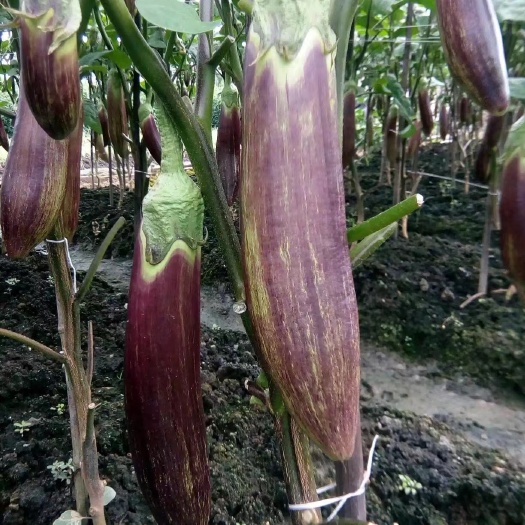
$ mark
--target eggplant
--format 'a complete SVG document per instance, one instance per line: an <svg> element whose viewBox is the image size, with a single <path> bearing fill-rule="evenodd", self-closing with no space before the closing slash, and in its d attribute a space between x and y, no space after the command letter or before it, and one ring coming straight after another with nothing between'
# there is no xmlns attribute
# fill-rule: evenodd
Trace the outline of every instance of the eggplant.
<svg viewBox="0 0 525 525"><path fill-rule="evenodd" d="M436 0L437 16L442 45L451 74L462 87L471 99L491 114L503 114L509 105L509 86L501 33L492 0Z"/></svg>
<svg viewBox="0 0 525 525"><path fill-rule="evenodd" d="M503 261L515 285L522 300L525 305L525 157L518 151L509 157L504 167L501 182L501 199L499 208L501 225L500 244Z"/></svg>
<svg viewBox="0 0 525 525"><path fill-rule="evenodd" d="M55 140L64 139L76 129L81 112L81 98L76 29L81 21L75 18L73 2L64 2L60 0L24 0L21 4L21 10L18 14L20 26L20 54L22 75L22 87L25 92L29 106L39 125Z"/></svg>
<svg viewBox="0 0 525 525"><path fill-rule="evenodd" d="M356 132L356 122L355 118L356 102L356 96L355 89L351 88L345 93L343 103L343 144L342 146L343 152L342 156L343 168L348 168L351 164L356 152L356 140L355 136Z"/></svg>
<svg viewBox="0 0 525 525"><path fill-rule="evenodd" d="M441 140L445 141L448 134L449 128L449 113L447 107L444 102L441 106L439 119L440 133Z"/></svg>
<svg viewBox="0 0 525 525"><path fill-rule="evenodd" d="M222 184L228 205L231 206L237 198L239 187L241 160L241 121L238 94L226 83L222 93L221 111L218 128L216 146L216 158Z"/></svg>
<svg viewBox="0 0 525 525"><path fill-rule="evenodd" d="M429 95L428 90L423 86L418 93L418 101L422 131L426 136L430 136L432 132L434 126L434 122L431 108Z"/></svg>
<svg viewBox="0 0 525 525"><path fill-rule="evenodd" d="M287 408L307 434L330 457L341 460L351 457L358 431L360 372L359 327L357 306L346 234L345 208L335 71L333 66L335 37L329 26L327 1L321 10L315 1L302 0L294 2L297 17L287 18L273 5L260 2L254 12L246 47L243 109L241 203L241 238L247 309L254 331L255 346L262 364L280 391ZM275 24L276 16L283 24Z"/></svg>
<svg viewBox="0 0 525 525"><path fill-rule="evenodd" d="M139 121L144 143L154 160L159 164L161 164L162 151L161 144L160 134L155 121L152 108L150 104L142 104L139 108Z"/></svg>
<svg viewBox="0 0 525 525"><path fill-rule="evenodd" d="M23 89L21 89L13 136L4 171L0 197L0 221L3 239L8 256L15 258L23 258L37 245L48 237L60 215L65 194L68 169L69 149L67 140L56 141L45 132L34 117Z"/></svg>
<svg viewBox="0 0 525 525"><path fill-rule="evenodd" d="M141 490L157 522L164 525L208 525L211 497L205 425L200 378L200 269L204 206L199 188L184 171L181 140L159 105L158 119L163 151L160 172L143 201L143 215L136 239L128 305L125 358L125 405L131 454Z"/></svg>
<svg viewBox="0 0 525 525"><path fill-rule="evenodd" d="M109 73L107 91L107 101L108 129L110 141L116 154L123 158L127 155L127 142L123 136L128 134L128 126L125 97L121 79L119 73L116 69L112 69Z"/></svg>

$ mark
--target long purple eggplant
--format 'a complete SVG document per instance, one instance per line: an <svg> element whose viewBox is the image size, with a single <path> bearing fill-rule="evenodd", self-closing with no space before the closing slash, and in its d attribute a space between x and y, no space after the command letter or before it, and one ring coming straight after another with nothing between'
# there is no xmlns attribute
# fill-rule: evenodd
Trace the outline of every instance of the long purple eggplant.
<svg viewBox="0 0 525 525"><path fill-rule="evenodd" d="M289 32L291 20L284 17L281 24L273 23L278 13L261 1L254 15L246 47L245 66L241 193L242 250L248 311L254 328L256 344L264 366L277 385L289 410L308 434L329 456L339 459L349 458L353 452L358 419L359 387L359 331L357 307L346 235L343 180L333 57L335 38L329 27L326 13L313 2L303 0L293 2L298 11L293 33ZM313 20L319 24L319 29L308 24ZM286 37L291 34L297 38L293 42Z"/></svg>
<svg viewBox="0 0 525 525"><path fill-rule="evenodd" d="M65 2L61 0L26 0L20 4L22 10L19 14L21 51L21 68L24 72L22 83L30 107L38 123L53 139L62 140L75 130L81 113L81 100L77 40L73 2Z"/></svg>
<svg viewBox="0 0 525 525"><path fill-rule="evenodd" d="M52 139L40 126L31 112L24 91L21 90L11 147L8 155L2 183L0 199L0 219L3 238L7 253L11 258L24 258L36 245L43 241L53 228L60 214L66 189L68 157L68 140L57 141Z"/></svg>
<svg viewBox="0 0 525 525"><path fill-rule="evenodd" d="M200 267L203 224L203 203L199 188L184 171L180 138L176 134L160 107L157 113L163 148L163 156L160 174L144 199L143 218L136 242L128 306L125 361L125 403L131 452L140 487L157 522L164 525L207 525L210 512L210 484L206 445L206 436L200 379Z"/></svg>
<svg viewBox="0 0 525 525"><path fill-rule="evenodd" d="M231 206L237 198L239 186L241 163L241 123L238 93L232 89L230 85L226 83L221 96L221 110L217 135L216 150L216 158L222 184L228 205Z"/></svg>
<svg viewBox="0 0 525 525"><path fill-rule="evenodd" d="M500 241L503 261L525 305L525 157L517 151L507 161L502 172L500 209L501 231Z"/></svg>
<svg viewBox="0 0 525 525"><path fill-rule="evenodd" d="M162 152L160 134L153 114L151 104L142 104L139 108L139 121L144 143L154 160L159 164L161 164Z"/></svg>
<svg viewBox="0 0 525 525"><path fill-rule="evenodd" d="M436 0L437 15L441 39L450 71L469 96L484 109L493 114L503 114L509 105L509 87L501 33L492 0Z"/></svg>

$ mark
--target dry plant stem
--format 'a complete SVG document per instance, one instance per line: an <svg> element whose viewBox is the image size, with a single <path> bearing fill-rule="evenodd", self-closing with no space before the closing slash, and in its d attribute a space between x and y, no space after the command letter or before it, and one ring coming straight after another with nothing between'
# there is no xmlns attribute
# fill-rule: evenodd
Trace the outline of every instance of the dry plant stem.
<svg viewBox="0 0 525 525"><path fill-rule="evenodd" d="M490 247L493 217L498 205L497 194L498 179L496 175L496 159L494 154L491 163L491 173L489 183L489 190L487 198L485 220L482 245L482 252L480 264L480 271L478 283L478 294L487 294L488 288L489 263Z"/></svg>
<svg viewBox="0 0 525 525"><path fill-rule="evenodd" d="M88 321L88 345L87 366L88 384L90 388L92 383L94 364L94 342L93 329L93 325L92 321Z"/></svg>
<svg viewBox="0 0 525 525"><path fill-rule="evenodd" d="M34 340L21 334L5 329L0 328L0 336L8 338L27 346L32 349L37 351L46 357L48 357L64 365L67 361L66 357L53 350L45 345Z"/></svg>
<svg viewBox="0 0 525 525"><path fill-rule="evenodd" d="M280 445L286 488L289 504L298 504L316 501L318 500L312 465L309 440L303 431L298 426L290 414L285 409L282 413L275 415L274 420L276 432ZM291 512L292 525L301 525L318 524L321 520L320 510L307 510L303 511Z"/></svg>
<svg viewBox="0 0 525 525"><path fill-rule="evenodd" d="M337 495L342 495L354 492L360 488L364 474L364 467L361 432L359 417L359 427L356 433L356 438L354 452L351 458L343 462L335 462L337 490ZM366 510L366 497L364 493L362 495L349 499L342 508L339 513L339 517L360 520L366 520L367 515Z"/></svg>
<svg viewBox="0 0 525 525"><path fill-rule="evenodd" d="M89 496L90 506L95 512L91 519L94 525L106 525L102 503L103 485L99 478L97 456L86 455L84 449L84 441L86 436L88 417L88 405L91 400L89 384L82 360L79 347L80 339L80 331L79 316L75 310L74 305L75 298L68 266L65 243L48 243L48 255L51 271L55 284L58 318L58 328L61 340L62 348L67 360L66 368L69 406L71 421L72 444L74 460L82 457L81 464L74 464L77 468L81 466L81 476L75 476L75 494L81 497L87 492ZM82 515L87 516L85 501L79 501L76 508ZM55 231L56 239L62 239L61 231Z"/></svg>

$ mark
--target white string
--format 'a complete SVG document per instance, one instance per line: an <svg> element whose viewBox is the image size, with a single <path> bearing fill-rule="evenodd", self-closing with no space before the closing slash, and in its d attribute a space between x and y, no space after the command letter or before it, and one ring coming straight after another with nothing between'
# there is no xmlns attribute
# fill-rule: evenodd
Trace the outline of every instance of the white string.
<svg viewBox="0 0 525 525"><path fill-rule="evenodd" d="M340 496L323 499L318 501L299 504L293 504L289 505L289 510L294 511L311 510L316 509L330 505L337 504L334 510L327 519L327 522L332 521L337 515L348 499L359 496L364 493L366 489L366 485L369 481L371 474L372 465L376 446L379 436L376 435L372 443L367 463L367 468L363 476L363 479L361 484L357 491ZM335 488L329 485L318 490L318 493L330 490L330 489L326 487Z"/></svg>
<svg viewBox="0 0 525 525"><path fill-rule="evenodd" d="M51 243L59 244L60 243L65 243L66 252L66 256L68 264L72 271L73 275L73 288L75 295L77 291L77 285L76 270L72 262L70 255L68 242L67 238L63 238L65 239L58 240L54 240L46 239L46 242Z"/></svg>

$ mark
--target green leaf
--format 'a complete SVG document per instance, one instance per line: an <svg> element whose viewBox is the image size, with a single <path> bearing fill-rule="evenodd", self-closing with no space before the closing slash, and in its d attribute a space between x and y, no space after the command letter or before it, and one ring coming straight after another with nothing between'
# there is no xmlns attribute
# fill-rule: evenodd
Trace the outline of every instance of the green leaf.
<svg viewBox="0 0 525 525"><path fill-rule="evenodd" d="M509 78L509 83L510 93L511 97L522 100L525 100L525 77L519 77L515 78Z"/></svg>
<svg viewBox="0 0 525 525"><path fill-rule="evenodd" d="M80 525L84 518L77 512L73 510L68 510L61 514L61 515L58 519L53 522L53 525Z"/></svg>
<svg viewBox="0 0 525 525"><path fill-rule="evenodd" d="M97 61L105 58L111 61L116 65L122 69L126 69L131 66L132 62L128 55L124 52L115 48L114 50L109 51L109 50L97 52L88 53L79 59L79 66L88 66L93 64Z"/></svg>
<svg viewBox="0 0 525 525"><path fill-rule="evenodd" d="M99 118L98 117L98 109L92 100L84 98L83 100L84 122L84 126L88 127L97 133L101 134L102 130Z"/></svg>
<svg viewBox="0 0 525 525"><path fill-rule="evenodd" d="M511 21L525 21L525 6L522 0L492 0L498 17L500 21L506 20Z"/></svg>
<svg viewBox="0 0 525 525"><path fill-rule="evenodd" d="M174 31L182 33L197 34L213 30L221 22L202 22L199 18L195 9L190 5L181 2L177 0L137 0L136 3L137 8L142 16L151 23L168 30Z"/></svg>
<svg viewBox="0 0 525 525"><path fill-rule="evenodd" d="M109 504L116 496L116 491L112 488L110 486L106 485L104 489L103 498L103 505L105 506Z"/></svg>
<svg viewBox="0 0 525 525"><path fill-rule="evenodd" d="M411 122L414 117L414 113L410 103L410 100L406 97L400 84L393 75L387 75L376 80L374 84L374 89L376 93L379 93L391 95L398 105L402 116L407 120Z"/></svg>

